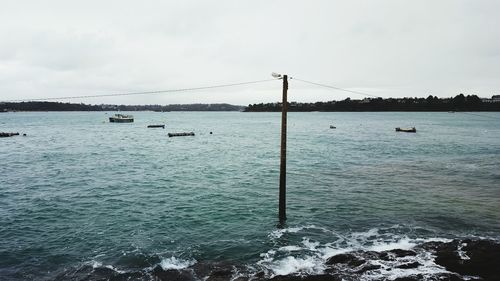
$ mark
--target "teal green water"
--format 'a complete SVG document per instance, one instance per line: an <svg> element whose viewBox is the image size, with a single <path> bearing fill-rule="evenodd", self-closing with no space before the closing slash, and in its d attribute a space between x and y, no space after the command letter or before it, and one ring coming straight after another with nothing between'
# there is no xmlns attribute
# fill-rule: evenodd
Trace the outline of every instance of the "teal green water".
<svg viewBox="0 0 500 281"><path fill-rule="evenodd" d="M130 125L105 122L108 116L101 112L0 113L0 131L27 133L26 137L0 138L0 277L16 280L47 278L60 271L87 263L108 265L121 270L144 268L159 263L168 269L199 261L236 261L251 267L263 267L277 274L298 271L314 272L317 268L314 258L351 248L412 244L420 239L480 236L498 239L500 230L500 113L481 113L498 119L455 113L290 113L288 132L288 219L286 229L276 229L279 174L280 113L200 112L133 112L136 121ZM196 137L167 138L167 132L195 131ZM393 128L416 126L417 134L396 133ZM145 125L166 123L167 129L147 129ZM338 129L329 129L330 124Z"/></svg>

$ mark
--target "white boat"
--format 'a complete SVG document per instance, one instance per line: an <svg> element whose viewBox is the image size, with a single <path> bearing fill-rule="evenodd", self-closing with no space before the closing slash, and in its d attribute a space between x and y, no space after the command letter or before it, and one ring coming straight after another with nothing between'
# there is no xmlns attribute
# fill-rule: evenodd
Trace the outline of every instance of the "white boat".
<svg viewBox="0 0 500 281"><path fill-rule="evenodd" d="M127 123L134 122L134 117L131 115L116 114L113 116L108 118L110 122L123 123Z"/></svg>
<svg viewBox="0 0 500 281"><path fill-rule="evenodd" d="M395 131L398 132L403 132L416 133L416 129L415 127L409 128L402 128L399 127L395 128Z"/></svg>

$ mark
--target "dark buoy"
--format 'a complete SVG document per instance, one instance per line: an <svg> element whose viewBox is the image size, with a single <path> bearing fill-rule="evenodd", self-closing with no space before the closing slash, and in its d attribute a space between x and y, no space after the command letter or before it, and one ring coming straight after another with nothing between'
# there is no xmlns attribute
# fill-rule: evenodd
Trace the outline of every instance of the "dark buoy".
<svg viewBox="0 0 500 281"><path fill-rule="evenodd" d="M23 133L23 136L27 136L27 134L25 133Z"/></svg>
<svg viewBox="0 0 500 281"><path fill-rule="evenodd" d="M212 132L209 133L212 134Z"/></svg>

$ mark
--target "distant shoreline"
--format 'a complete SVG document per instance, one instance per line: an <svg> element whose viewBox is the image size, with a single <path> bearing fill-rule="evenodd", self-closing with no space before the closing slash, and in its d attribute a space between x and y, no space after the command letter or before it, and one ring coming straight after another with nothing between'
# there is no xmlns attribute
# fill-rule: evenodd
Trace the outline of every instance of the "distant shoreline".
<svg viewBox="0 0 500 281"><path fill-rule="evenodd" d="M354 113L392 113L390 112L399 113L405 112L412 113L436 113L440 112L443 113L480 112L500 112L500 110L480 110L458 111L448 112L450 111L423 110L419 111L399 110L384 110L374 111L376 110L356 111L298 111L288 110L288 113ZM73 112L77 113L88 112L101 112L105 113L112 112L156 112L149 110L135 110L131 111L127 110L122 111L118 110L31 110L27 111L19 110L17 111L0 111L0 114L5 113L46 113L50 112L59 113L68 113ZM172 110L174 111L160 112L156 113L181 112L230 112L253 113L281 113L281 111L250 111L218 110L220 111L212 110Z"/></svg>
<svg viewBox="0 0 500 281"><path fill-rule="evenodd" d="M500 112L500 95L495 95L490 98L480 98L475 95L466 95L460 94L452 98L439 98L431 95L426 98L367 98L360 100L353 100L349 98L339 101L334 101L307 103L287 102L289 112L465 112ZM282 112L282 102L251 104L247 106L233 105L224 103L212 104L181 104L159 105L115 105L107 104L95 105L71 103L36 101L30 102L8 102L0 103L0 112L50 112L59 111L63 112L80 111L84 112L88 111L97 112L138 111L169 112L173 111L194 112L227 112L231 111L242 112Z"/></svg>
<svg viewBox="0 0 500 281"><path fill-rule="evenodd" d="M480 98L475 95L466 95L461 94L451 98L439 98L431 95L426 98L390 98L386 99L380 98L367 98L360 100L351 100L350 98L340 101L335 101L308 103L289 102L287 109L290 112L311 112L315 111L322 112L450 112L473 111L479 112L496 111L500 111L500 96L493 96L490 98ZM278 112L282 110L282 103L261 103L259 104L252 104L245 108L245 112Z"/></svg>
<svg viewBox="0 0 500 281"><path fill-rule="evenodd" d="M0 103L0 112L46 112L59 111L63 112L80 111L106 112L109 111L151 111L158 112L181 111L242 111L245 106L234 105L222 103L218 104L181 104L159 105L110 105L108 104L94 105L70 103L52 102L46 102L18 102Z"/></svg>

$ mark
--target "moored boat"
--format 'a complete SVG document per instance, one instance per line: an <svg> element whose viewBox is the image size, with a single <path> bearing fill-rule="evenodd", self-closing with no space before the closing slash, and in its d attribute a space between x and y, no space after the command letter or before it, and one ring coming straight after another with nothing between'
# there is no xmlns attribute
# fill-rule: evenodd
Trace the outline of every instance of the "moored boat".
<svg viewBox="0 0 500 281"><path fill-rule="evenodd" d="M109 117L109 121L111 122L118 123L127 123L134 122L134 119L132 115L117 114L113 115L115 116Z"/></svg>
<svg viewBox="0 0 500 281"><path fill-rule="evenodd" d="M409 128L402 128L399 127L395 128L395 131L398 132L407 132L416 133L416 129L415 127Z"/></svg>
<svg viewBox="0 0 500 281"><path fill-rule="evenodd" d="M168 137L186 136L195 136L195 133L193 132L184 132L182 133L168 133Z"/></svg>
<svg viewBox="0 0 500 281"><path fill-rule="evenodd" d="M166 125L160 124L162 125L148 125L147 128L163 128L164 130L165 126Z"/></svg>
<svg viewBox="0 0 500 281"><path fill-rule="evenodd" d="M10 137L19 135L19 134L18 132L14 133L12 133L0 132L0 137Z"/></svg>

